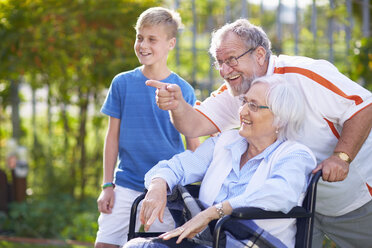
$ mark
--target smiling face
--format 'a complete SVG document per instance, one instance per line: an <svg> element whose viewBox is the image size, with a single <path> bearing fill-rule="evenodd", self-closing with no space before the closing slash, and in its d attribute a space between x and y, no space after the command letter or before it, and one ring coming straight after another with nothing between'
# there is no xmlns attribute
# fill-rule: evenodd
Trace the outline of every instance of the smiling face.
<svg viewBox="0 0 372 248"><path fill-rule="evenodd" d="M231 67L222 62L228 60L232 57L238 57L249 49L243 42L240 37L233 33L229 32L223 36L221 41L216 49L216 59L220 64L222 63L221 68L219 71L220 75L224 78L227 83L232 94L235 96L243 94L249 89L250 84L257 76L257 64L255 61L255 55L254 57L255 50L251 52L246 54L238 59L238 65Z"/></svg>
<svg viewBox="0 0 372 248"><path fill-rule="evenodd" d="M248 106L250 102L254 103L260 106L266 106L266 96L268 89L268 84L264 83L255 83L244 96L243 104L240 110L240 116L241 126L239 132L241 136L246 138L248 141L253 142L267 143L272 144L277 138L276 131L276 127L273 126L274 116L272 112L269 109L263 108L258 109L257 112L252 111Z"/></svg>
<svg viewBox="0 0 372 248"><path fill-rule="evenodd" d="M136 41L134 47L136 55L140 63L146 66L152 66L157 65L166 66L167 58L169 51L173 49L176 42L176 38L169 38L164 25L160 25L158 26L146 26L139 28L136 37Z"/></svg>

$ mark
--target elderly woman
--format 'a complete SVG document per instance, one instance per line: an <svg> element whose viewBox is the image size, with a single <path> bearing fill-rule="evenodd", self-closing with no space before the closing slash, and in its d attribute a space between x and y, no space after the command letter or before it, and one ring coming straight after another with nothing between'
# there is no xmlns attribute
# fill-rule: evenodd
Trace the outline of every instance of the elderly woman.
<svg viewBox="0 0 372 248"><path fill-rule="evenodd" d="M195 152L187 151L177 155L167 161L161 161L145 175L145 185L148 191L140 212L140 217L146 231L156 218L162 219L166 203L166 196L175 185L180 184L184 185L197 182L202 180L199 199L205 207L204 210L180 227L159 236L157 240L167 240L177 244L190 243L184 238L192 238L206 227L209 222L231 213L233 209L246 206L257 207L268 210L288 212L293 206L301 205L305 191L311 176L311 171L316 167L316 161L311 151L305 146L294 141L304 118L304 104L302 100L301 93L295 86L287 83L277 75L257 79L253 81L250 89L243 97L240 112L241 126L239 130L232 130L222 133L218 136L207 139ZM277 238L288 247L294 247L296 228L294 219L280 219L276 220L255 220L256 224ZM133 241L128 243L126 247L139 247ZM159 246L148 244L145 247L157 247ZM165 242L166 246L173 247L170 243Z"/></svg>

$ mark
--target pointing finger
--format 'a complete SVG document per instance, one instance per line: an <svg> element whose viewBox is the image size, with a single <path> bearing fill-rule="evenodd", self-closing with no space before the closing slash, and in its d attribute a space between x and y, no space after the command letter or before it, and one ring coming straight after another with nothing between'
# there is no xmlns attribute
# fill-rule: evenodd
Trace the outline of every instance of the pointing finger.
<svg viewBox="0 0 372 248"><path fill-rule="evenodd" d="M161 82L154 80L147 80L146 83L146 85L156 88L161 89L167 89L168 84L166 83Z"/></svg>

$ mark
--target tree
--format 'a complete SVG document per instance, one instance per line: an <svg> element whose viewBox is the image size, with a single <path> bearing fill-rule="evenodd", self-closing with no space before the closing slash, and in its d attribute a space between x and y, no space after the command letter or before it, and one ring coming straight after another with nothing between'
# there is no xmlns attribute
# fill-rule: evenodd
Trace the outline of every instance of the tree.
<svg viewBox="0 0 372 248"><path fill-rule="evenodd" d="M99 1L87 0L79 1L39 0L29 1L13 0L0 2L0 34L1 43L0 54L0 78L9 86L11 81L18 82L22 78L35 90L46 86L48 93L48 109L43 120L33 117L34 137L31 145L33 157L32 166L39 179L35 180L35 187L44 193L66 192L84 198L87 184L99 185L97 177L92 178L101 168L102 144L87 146L88 132L87 128L88 124L97 130L103 125L103 118L98 112L88 116L88 106L101 105L104 97L104 90L108 87L113 76L119 72L131 69L138 65L133 49L135 34L134 25L139 14L148 7L160 4L159 1L121 0ZM9 90L2 97L3 108L10 104ZM75 116L70 113L69 109L77 109L79 114ZM90 158L92 154L97 154L94 159ZM95 141L103 140L102 136Z"/></svg>

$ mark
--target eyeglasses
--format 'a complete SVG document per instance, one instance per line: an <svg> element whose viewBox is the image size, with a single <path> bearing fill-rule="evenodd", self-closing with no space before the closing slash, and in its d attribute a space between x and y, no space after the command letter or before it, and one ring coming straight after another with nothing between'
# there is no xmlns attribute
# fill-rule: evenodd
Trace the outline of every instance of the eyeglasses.
<svg viewBox="0 0 372 248"><path fill-rule="evenodd" d="M251 48L242 54L237 57L230 57L230 58L223 61L215 61L213 64L216 70L220 70L222 67L222 66L224 63L230 67L234 67L238 65L238 59L242 57L248 53L254 52L253 51L257 48L255 47L256 48Z"/></svg>
<svg viewBox="0 0 372 248"><path fill-rule="evenodd" d="M242 99L242 105L243 107L246 103L247 104L249 109L254 112L256 112L260 109L269 109L269 107L267 106L259 105L253 102L249 102L244 99Z"/></svg>

